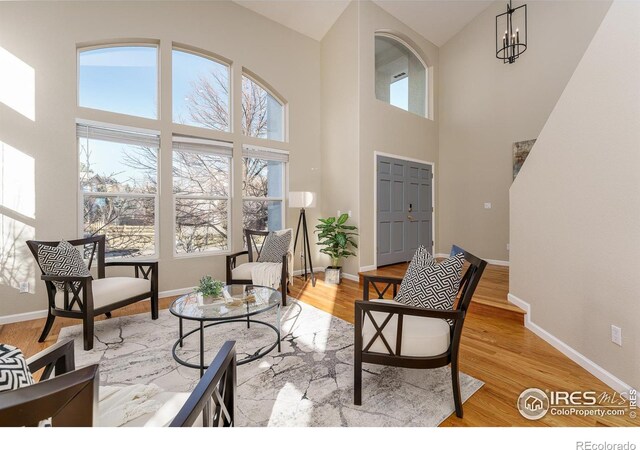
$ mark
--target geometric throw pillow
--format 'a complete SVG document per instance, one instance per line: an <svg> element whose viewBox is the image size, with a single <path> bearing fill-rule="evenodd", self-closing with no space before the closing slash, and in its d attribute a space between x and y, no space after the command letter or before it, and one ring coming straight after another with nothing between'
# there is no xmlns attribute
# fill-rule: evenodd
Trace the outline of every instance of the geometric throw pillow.
<svg viewBox="0 0 640 450"><path fill-rule="evenodd" d="M420 245L416 251L409 265L401 283L399 290L395 298L396 301L410 306L418 306L418 297L422 295L421 288L417 284L421 283L423 278L421 274L425 273L428 266L435 264L434 258L426 249L423 245Z"/></svg>
<svg viewBox="0 0 640 450"><path fill-rule="evenodd" d="M411 306L431 309L452 310L458 292L459 284L461 279L464 260L464 253L459 253L439 263L434 261L430 264L422 266L421 270L416 270L411 274L412 278L407 283L402 302ZM453 325L453 321L447 319L450 325ZM409 274L408 270L405 280Z"/></svg>
<svg viewBox="0 0 640 450"><path fill-rule="evenodd" d="M22 353L18 348L5 344L0 344L0 392L16 389L34 384L34 380L28 367L25 359Z"/></svg>
<svg viewBox="0 0 640 450"><path fill-rule="evenodd" d="M38 246L38 260L42 268L46 275L63 276L89 276L90 273L85 264L79 251L72 245L68 242L63 240L55 247L43 245ZM63 282L53 281L57 289L61 291L65 289L65 285ZM73 286L77 289L80 283L76 282Z"/></svg>
<svg viewBox="0 0 640 450"><path fill-rule="evenodd" d="M257 259L257 262L263 262L282 263L283 256L288 252L291 241L292 233L290 229L280 235L275 232L269 233L266 238L262 247L260 254Z"/></svg>

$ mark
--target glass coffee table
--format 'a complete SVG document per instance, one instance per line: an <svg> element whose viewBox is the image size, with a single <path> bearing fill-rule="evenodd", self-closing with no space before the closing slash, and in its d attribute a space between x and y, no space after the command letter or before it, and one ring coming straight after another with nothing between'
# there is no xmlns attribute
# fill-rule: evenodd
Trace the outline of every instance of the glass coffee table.
<svg viewBox="0 0 640 450"><path fill-rule="evenodd" d="M199 369L201 378L208 366L204 362L205 345L204 340L204 332L205 328L227 323L238 322L246 323L248 329L253 324L268 327L275 331L276 339L273 344L237 362L238 366L263 357L277 347L281 351L280 338L281 294L274 289L268 287L253 285L228 285L223 288L223 293L220 298L203 298L201 294L193 293L185 295L175 300L171 305L169 309L171 313L179 318L179 337L172 349L173 358L179 363L187 367ZM185 338L199 331L199 349L200 363L196 364L186 361L177 354L178 347L182 347ZM275 308L277 309L275 325L255 318L257 316ZM199 327L183 334L183 320L187 320L199 322Z"/></svg>

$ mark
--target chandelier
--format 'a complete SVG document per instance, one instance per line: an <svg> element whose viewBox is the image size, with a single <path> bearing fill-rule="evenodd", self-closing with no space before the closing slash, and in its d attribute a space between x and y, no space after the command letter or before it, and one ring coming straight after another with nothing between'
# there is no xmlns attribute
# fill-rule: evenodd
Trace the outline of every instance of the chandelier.
<svg viewBox="0 0 640 450"><path fill-rule="evenodd" d="M522 5L513 9L511 0L509 0L507 7L507 11L496 16L496 57L506 63L513 64L519 56L527 50L527 5ZM501 30L505 30L503 34Z"/></svg>

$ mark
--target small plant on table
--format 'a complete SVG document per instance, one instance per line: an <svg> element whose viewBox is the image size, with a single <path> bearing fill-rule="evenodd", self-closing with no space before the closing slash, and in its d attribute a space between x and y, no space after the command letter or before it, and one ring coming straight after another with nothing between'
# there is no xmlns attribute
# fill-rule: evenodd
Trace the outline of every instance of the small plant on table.
<svg viewBox="0 0 640 450"><path fill-rule="evenodd" d="M221 296L225 283L221 281L215 280L210 276L207 275L202 277L199 282L199 284L196 288L194 292L201 293L203 297L217 298Z"/></svg>

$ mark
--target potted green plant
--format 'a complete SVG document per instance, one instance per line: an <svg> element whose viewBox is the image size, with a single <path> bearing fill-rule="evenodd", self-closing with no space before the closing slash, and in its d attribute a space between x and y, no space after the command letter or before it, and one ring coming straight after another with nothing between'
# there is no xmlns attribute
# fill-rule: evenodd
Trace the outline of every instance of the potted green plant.
<svg viewBox="0 0 640 450"><path fill-rule="evenodd" d="M202 277L199 282L199 285L195 288L195 292L202 294L203 299L215 299L221 297L222 292L225 285L223 281L214 280L211 276L207 275Z"/></svg>
<svg viewBox="0 0 640 450"><path fill-rule="evenodd" d="M328 255L331 259L331 266L328 266L325 271L325 283L334 284L340 284L341 272L340 259L357 255L353 249L357 248L357 244L353 237L358 235L356 226L345 224L350 216L345 213L337 217L330 217L325 219L319 218L320 224L316 225L316 230L319 241L317 245L323 247L320 252Z"/></svg>

